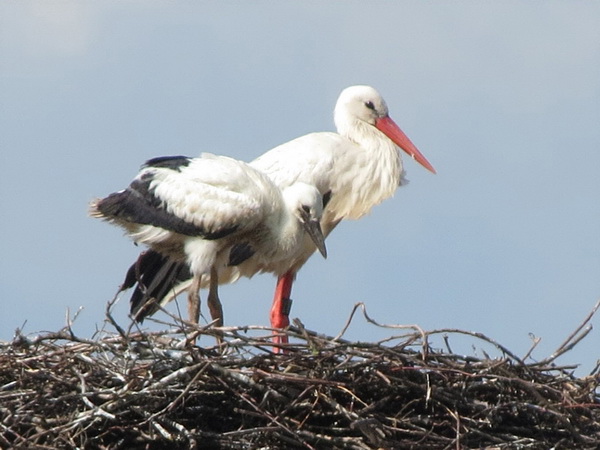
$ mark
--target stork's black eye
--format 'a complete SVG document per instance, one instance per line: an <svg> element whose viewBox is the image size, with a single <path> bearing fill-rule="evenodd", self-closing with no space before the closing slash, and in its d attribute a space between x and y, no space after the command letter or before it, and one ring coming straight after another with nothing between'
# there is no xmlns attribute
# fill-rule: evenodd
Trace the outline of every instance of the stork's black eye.
<svg viewBox="0 0 600 450"><path fill-rule="evenodd" d="M310 214L310 207L306 205L302 205L302 208L306 214Z"/></svg>
<svg viewBox="0 0 600 450"><path fill-rule="evenodd" d="M375 107L372 101L369 101L365 103L365 105L368 109L375 110Z"/></svg>

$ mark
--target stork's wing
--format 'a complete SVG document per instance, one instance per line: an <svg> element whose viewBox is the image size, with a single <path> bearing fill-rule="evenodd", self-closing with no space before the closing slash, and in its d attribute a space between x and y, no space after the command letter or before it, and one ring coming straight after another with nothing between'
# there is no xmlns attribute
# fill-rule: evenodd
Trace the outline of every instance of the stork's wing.
<svg viewBox="0 0 600 450"><path fill-rule="evenodd" d="M256 226L270 211L269 197L279 195L270 181L264 182L266 178L244 163L230 158L206 154L201 157L192 159L179 156L156 158L148 162L127 189L110 195L92 205L92 214L112 220L127 228L131 224L149 225L184 235L202 237L208 239L219 239L236 231Z"/></svg>

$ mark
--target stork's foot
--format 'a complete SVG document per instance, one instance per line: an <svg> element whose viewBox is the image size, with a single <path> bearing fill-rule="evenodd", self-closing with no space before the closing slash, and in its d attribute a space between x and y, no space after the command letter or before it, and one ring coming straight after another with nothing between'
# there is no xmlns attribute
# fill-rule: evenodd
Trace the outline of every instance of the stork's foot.
<svg viewBox="0 0 600 450"><path fill-rule="evenodd" d="M288 348L283 347L289 344L289 339L287 335L274 335L272 339L273 344L274 344L273 348L273 352L277 354L280 353L287 353L289 352Z"/></svg>

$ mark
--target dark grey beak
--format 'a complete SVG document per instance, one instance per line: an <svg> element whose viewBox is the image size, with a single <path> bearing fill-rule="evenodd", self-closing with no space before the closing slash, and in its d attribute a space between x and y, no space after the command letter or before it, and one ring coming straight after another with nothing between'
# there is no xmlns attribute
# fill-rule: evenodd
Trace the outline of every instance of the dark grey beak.
<svg viewBox="0 0 600 450"><path fill-rule="evenodd" d="M300 213L303 220L302 221L304 228L324 258L327 258L327 250L325 244L325 238L322 231L319 220L311 219L306 211L300 209Z"/></svg>
<svg viewBox="0 0 600 450"><path fill-rule="evenodd" d="M325 238L322 232L319 220L310 220L306 222L305 221L304 226L306 231L309 235L319 251L325 259L327 257L327 250L325 244Z"/></svg>

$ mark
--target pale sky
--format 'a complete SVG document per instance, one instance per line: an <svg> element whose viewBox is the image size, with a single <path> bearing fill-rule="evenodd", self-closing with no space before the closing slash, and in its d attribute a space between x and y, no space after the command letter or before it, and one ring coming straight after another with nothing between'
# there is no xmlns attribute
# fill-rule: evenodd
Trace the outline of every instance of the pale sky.
<svg viewBox="0 0 600 450"><path fill-rule="evenodd" d="M438 170L435 176L405 157L408 184L362 220L342 223L327 240L329 259L315 255L301 271L294 287L292 318L299 317L309 329L335 335L341 330L355 302L364 301L372 318L390 324L417 324L428 330L446 327L482 332L523 357L531 345L531 335L543 338L533 357L545 358L576 328L600 295L600 2L483 2L479 1L427 2L416 1L282 2L8 1L0 3L0 142L1 192L0 339L8 340L21 325L25 334L58 330L65 324L65 312L84 308L73 327L78 334L89 338L104 319L104 309L139 250L118 229L87 216L88 201L125 187L145 160L159 155L217 153L249 161L274 146L308 132L333 130L332 111L340 90L352 84L371 84L384 95L393 118ZM267 324L275 278L263 275L221 289L227 325ZM559 363L580 363L588 372L599 358L599 330L595 330ZM392 333L355 320L346 337L362 340L379 339ZM452 338L453 350L481 356L479 342ZM127 295L116 307L116 318L127 325Z"/></svg>

